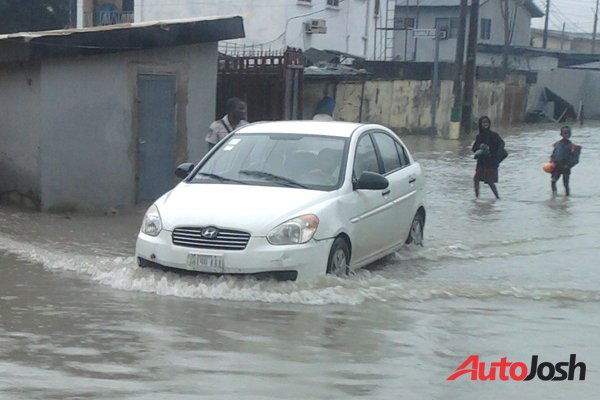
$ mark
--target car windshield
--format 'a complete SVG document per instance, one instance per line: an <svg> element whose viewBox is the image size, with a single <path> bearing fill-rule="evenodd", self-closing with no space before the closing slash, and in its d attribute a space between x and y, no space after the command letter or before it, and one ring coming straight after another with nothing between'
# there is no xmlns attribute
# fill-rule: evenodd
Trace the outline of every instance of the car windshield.
<svg viewBox="0 0 600 400"><path fill-rule="evenodd" d="M192 178L190 182L237 184L265 185L320 190L333 190L340 187L343 181L345 156L347 147L347 139L338 137L292 134L238 134L231 137L217 149L215 153L202 165Z"/></svg>

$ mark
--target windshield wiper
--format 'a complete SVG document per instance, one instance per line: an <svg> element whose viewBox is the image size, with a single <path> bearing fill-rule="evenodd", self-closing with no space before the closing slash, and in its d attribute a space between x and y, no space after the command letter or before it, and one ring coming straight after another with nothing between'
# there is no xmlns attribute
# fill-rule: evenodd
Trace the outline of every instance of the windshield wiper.
<svg viewBox="0 0 600 400"><path fill-rule="evenodd" d="M217 174L200 172L196 175L199 175L217 180L221 182L230 182L242 184L246 184L248 183L242 181L225 177Z"/></svg>
<svg viewBox="0 0 600 400"><path fill-rule="evenodd" d="M291 187L307 188L308 187L292 179L270 173L262 171L252 170L242 170L238 172L241 174L267 179L266 180L278 182Z"/></svg>

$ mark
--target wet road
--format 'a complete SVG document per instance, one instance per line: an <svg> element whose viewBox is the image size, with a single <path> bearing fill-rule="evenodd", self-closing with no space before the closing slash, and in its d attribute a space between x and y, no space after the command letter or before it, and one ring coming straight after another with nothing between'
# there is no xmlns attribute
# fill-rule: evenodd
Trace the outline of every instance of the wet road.
<svg viewBox="0 0 600 400"><path fill-rule="evenodd" d="M405 140L426 171L428 200L425 248L406 249L363 270L349 280L327 277L308 283L277 283L227 278L199 278L139 269L134 265L133 248L143 209L112 216L69 216L36 214L0 207L0 399L232 399L348 399L413 399L596 398L600 385L600 200L600 124L574 130L573 141L583 146L581 163L572 170L572 198L550 196L549 177L541 169L558 137L557 126L526 127L509 135L503 132L510 156L501 166L499 188L502 199L496 202L488 188L483 186L481 199L474 200L472 190L473 161L469 143L411 136ZM488 363L504 358L529 364L533 354L552 363L567 361L572 353L587 366L585 381L559 382L474 382L464 377L452 382L445 379L471 354Z"/></svg>

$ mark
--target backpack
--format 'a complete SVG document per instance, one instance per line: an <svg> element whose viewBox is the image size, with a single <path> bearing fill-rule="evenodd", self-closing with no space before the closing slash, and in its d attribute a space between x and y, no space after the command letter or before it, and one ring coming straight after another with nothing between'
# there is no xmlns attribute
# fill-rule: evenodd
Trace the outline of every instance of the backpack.
<svg viewBox="0 0 600 400"><path fill-rule="evenodd" d="M571 148L571 155L569 161L569 168L570 168L578 164L582 147L579 145L573 144Z"/></svg>
<svg viewBox="0 0 600 400"><path fill-rule="evenodd" d="M508 153L505 148L505 142L501 139L500 145L495 155L496 159L497 162L500 163L505 159L507 158L508 154Z"/></svg>

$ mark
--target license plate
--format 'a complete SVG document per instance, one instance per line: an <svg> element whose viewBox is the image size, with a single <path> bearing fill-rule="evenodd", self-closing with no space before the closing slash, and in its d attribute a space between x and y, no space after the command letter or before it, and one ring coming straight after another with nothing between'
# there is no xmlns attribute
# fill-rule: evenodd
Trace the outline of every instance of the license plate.
<svg viewBox="0 0 600 400"><path fill-rule="evenodd" d="M224 268L224 260L222 256L214 255L210 255L196 254L192 253L188 254L187 265L191 270L206 272L214 272L218 273L223 272Z"/></svg>

